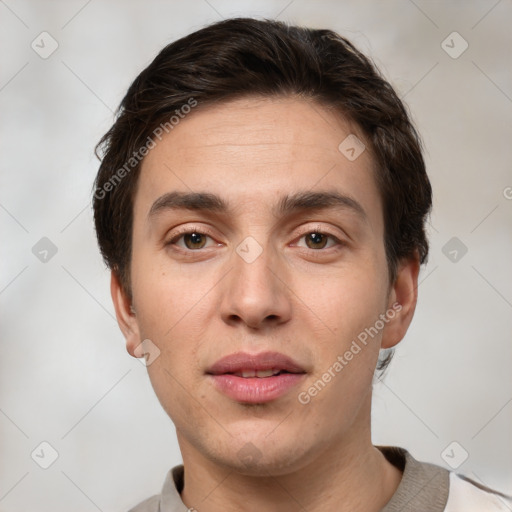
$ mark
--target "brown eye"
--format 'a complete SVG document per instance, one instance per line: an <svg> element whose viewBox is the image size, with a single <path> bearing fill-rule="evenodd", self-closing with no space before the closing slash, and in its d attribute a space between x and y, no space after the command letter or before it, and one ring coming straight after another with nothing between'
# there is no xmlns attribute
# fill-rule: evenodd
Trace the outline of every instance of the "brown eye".
<svg viewBox="0 0 512 512"><path fill-rule="evenodd" d="M214 242L211 236L204 232L192 228L187 231L182 231L172 238L166 245L171 246L175 246L181 250L190 251L196 251L204 248L208 248L208 241ZM209 246L213 246L211 242Z"/></svg>
<svg viewBox="0 0 512 512"><path fill-rule="evenodd" d="M311 249L323 249L326 245L327 241L330 236L317 232L313 232L305 235L306 245Z"/></svg>
<svg viewBox="0 0 512 512"><path fill-rule="evenodd" d="M343 244L338 238L333 235L329 233L315 230L316 231L312 231L304 233L299 240L304 240L305 245L299 242L299 246L316 251L319 251L323 249L329 249L337 246L341 247Z"/></svg>
<svg viewBox="0 0 512 512"><path fill-rule="evenodd" d="M203 248L206 242L207 236L202 233L194 232L190 232L192 233L187 233L183 235L183 239L186 247L189 249L199 249Z"/></svg>

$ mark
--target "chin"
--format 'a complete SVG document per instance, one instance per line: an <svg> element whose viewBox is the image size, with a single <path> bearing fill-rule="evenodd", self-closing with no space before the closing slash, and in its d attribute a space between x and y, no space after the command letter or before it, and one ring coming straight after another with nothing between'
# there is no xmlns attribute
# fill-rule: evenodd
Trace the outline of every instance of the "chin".
<svg viewBox="0 0 512 512"><path fill-rule="evenodd" d="M215 462L223 465L240 474L250 476L280 476L288 474L307 464L310 458L302 442L294 436L286 436L285 439L294 439L289 446L277 438L270 441L265 433L260 436L254 436L251 440L247 436L229 444L222 453L211 454Z"/></svg>

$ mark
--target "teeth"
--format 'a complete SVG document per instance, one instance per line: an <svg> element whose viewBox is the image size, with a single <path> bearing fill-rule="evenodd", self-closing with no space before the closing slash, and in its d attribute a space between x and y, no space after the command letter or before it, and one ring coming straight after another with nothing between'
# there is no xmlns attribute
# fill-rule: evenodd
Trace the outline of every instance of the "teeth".
<svg viewBox="0 0 512 512"><path fill-rule="evenodd" d="M273 370L271 369L267 370L256 371L256 376L260 378L265 377L269 377L273 375Z"/></svg>
<svg viewBox="0 0 512 512"><path fill-rule="evenodd" d="M245 378L255 378L253 377L263 378L270 377L278 374L282 371L278 369L269 369L267 370L244 370L241 372L234 373L234 375Z"/></svg>

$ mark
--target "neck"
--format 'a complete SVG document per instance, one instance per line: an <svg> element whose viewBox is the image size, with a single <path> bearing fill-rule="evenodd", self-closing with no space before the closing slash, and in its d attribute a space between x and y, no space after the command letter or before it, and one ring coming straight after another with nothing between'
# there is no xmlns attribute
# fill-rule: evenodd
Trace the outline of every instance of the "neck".
<svg viewBox="0 0 512 512"><path fill-rule="evenodd" d="M345 432L336 442L317 454L315 458L291 473L277 476L250 476L239 473L236 468L218 464L200 454L178 434L185 470L185 483L180 497L188 508L202 512L227 512L243 510L249 512L264 511L295 512L299 510L349 512L379 512L391 498L399 484L402 476L401 471L387 461L383 454L372 445L369 421L371 405L371 393L370 398L360 411L361 418L368 418L365 425L357 418L349 433Z"/></svg>

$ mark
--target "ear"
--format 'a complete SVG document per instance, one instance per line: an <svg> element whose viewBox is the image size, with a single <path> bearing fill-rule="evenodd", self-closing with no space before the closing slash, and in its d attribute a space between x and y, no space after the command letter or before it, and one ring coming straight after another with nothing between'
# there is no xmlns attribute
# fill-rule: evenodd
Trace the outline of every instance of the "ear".
<svg viewBox="0 0 512 512"><path fill-rule="evenodd" d="M136 314L132 307L131 299L125 291L116 272L112 270L111 275L111 294L118 324L126 340L126 348L130 355L137 358L142 356L136 354L136 348L140 345L141 341L140 333Z"/></svg>
<svg viewBox="0 0 512 512"><path fill-rule="evenodd" d="M388 303L388 311L395 311L394 318L388 315L390 319L386 325L382 337L381 348L391 348L399 343L405 335L410 325L415 311L417 300L418 277L420 267L419 256L417 253L416 256L401 262L398 269L395 281L391 287Z"/></svg>

